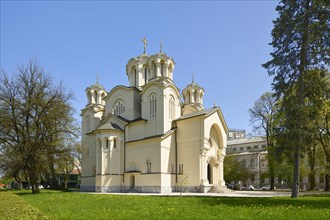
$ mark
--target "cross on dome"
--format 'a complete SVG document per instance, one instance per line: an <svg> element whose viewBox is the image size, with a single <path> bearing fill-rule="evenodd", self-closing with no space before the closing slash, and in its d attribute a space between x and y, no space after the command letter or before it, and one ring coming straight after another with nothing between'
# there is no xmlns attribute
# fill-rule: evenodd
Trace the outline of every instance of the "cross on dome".
<svg viewBox="0 0 330 220"><path fill-rule="evenodd" d="M144 37L140 40L143 42L144 46L144 52L142 53L146 54L146 47L148 44L146 37Z"/></svg>

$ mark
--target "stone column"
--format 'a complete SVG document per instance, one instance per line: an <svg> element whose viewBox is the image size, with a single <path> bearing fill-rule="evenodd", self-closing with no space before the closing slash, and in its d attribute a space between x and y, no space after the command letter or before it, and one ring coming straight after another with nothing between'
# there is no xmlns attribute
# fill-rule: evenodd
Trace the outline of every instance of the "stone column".
<svg viewBox="0 0 330 220"><path fill-rule="evenodd" d="M160 61L161 60L157 59L156 64L156 77L157 77L161 76L160 69Z"/></svg>
<svg viewBox="0 0 330 220"><path fill-rule="evenodd" d="M137 83L136 87L141 87L142 83L143 83L142 80L143 76L142 78L142 66L140 63L137 68L137 72L136 77L137 77L136 82Z"/></svg>
<svg viewBox="0 0 330 220"><path fill-rule="evenodd" d="M198 103L202 102L201 101L201 97L200 99L201 93L202 92L198 90L196 91L197 95L196 93L196 98L195 102Z"/></svg>
<svg viewBox="0 0 330 220"><path fill-rule="evenodd" d="M97 102L98 104L102 104L102 91L98 91L97 96L98 101Z"/></svg>
<svg viewBox="0 0 330 220"><path fill-rule="evenodd" d="M195 103L195 100L194 95L195 91L193 88L190 92L190 103Z"/></svg>
<svg viewBox="0 0 330 220"><path fill-rule="evenodd" d="M219 185L221 186L225 186L224 176L222 175L224 175L223 171L223 167L224 157L223 155L220 156L219 165L219 173L220 171L219 176L220 174L219 179Z"/></svg>
<svg viewBox="0 0 330 220"><path fill-rule="evenodd" d="M102 174L102 150L101 141L99 140L97 140L96 147L96 173L97 175Z"/></svg>
<svg viewBox="0 0 330 220"><path fill-rule="evenodd" d="M205 149L201 149L200 152L201 162L200 160L201 164L201 169L200 173L201 179L201 185L204 186L208 184L206 168L206 151Z"/></svg>
<svg viewBox="0 0 330 220"><path fill-rule="evenodd" d="M104 157L103 159L104 155L103 154L105 146L105 141L103 140L105 139L101 140L100 153L101 157L100 155L101 160L100 163L101 167L100 174L103 175L104 173Z"/></svg>
<svg viewBox="0 0 330 220"><path fill-rule="evenodd" d="M109 170L109 174L110 176L112 172L111 171L111 166L112 168L111 164L111 160L113 148L113 141L112 139L107 141L109 141L108 157L108 164Z"/></svg>
<svg viewBox="0 0 330 220"><path fill-rule="evenodd" d="M169 63L167 62L165 63L164 64L164 69L165 67L164 72L165 77L169 77L168 71L169 73L168 68L169 70Z"/></svg>
<svg viewBox="0 0 330 220"><path fill-rule="evenodd" d="M96 92L94 90L90 90L90 93L91 99L90 99L92 104L96 103L95 102L95 96L94 92Z"/></svg>

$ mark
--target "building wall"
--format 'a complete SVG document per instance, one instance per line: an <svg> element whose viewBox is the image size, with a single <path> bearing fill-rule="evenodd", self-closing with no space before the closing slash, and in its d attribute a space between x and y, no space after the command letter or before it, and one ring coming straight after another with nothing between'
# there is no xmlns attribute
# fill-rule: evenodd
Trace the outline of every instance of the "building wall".
<svg viewBox="0 0 330 220"><path fill-rule="evenodd" d="M250 178L245 184L250 184L258 188L270 184L270 178L263 178L264 174L268 173L268 164L266 142L265 138L261 137L256 137L254 138L249 138L236 140L232 140L228 141L227 150L227 156L236 157L240 162L244 161L247 168L254 174L254 178ZM301 181L301 189L308 189L310 185L310 181L308 175L308 167L307 158L300 163L307 168L307 174L306 171L302 173L300 181ZM324 188L324 166L320 166L315 170L319 171L315 174L316 188L320 189ZM289 185L285 183L281 178L275 177L275 186L279 189L283 187L285 188L289 188Z"/></svg>
<svg viewBox="0 0 330 220"><path fill-rule="evenodd" d="M193 82L188 86L195 95L186 106L193 108L191 119L185 115L186 120L178 120L182 115L183 106L180 93L174 84L173 79L174 60L162 52L151 56L144 54L130 60L126 66L126 72L129 79L130 87L116 86L107 94L102 86L97 83L86 89L89 104L82 111L82 123L83 169L82 188L93 191L110 192L124 191L155 192L170 192L175 189L179 179L184 173L188 174L188 191L200 191L202 184L211 185L207 182L208 174L207 164L212 160L212 173L213 183L222 185L222 173L223 168L222 161L225 154L226 140L226 126L220 111L206 116L207 110L204 114L203 100L204 89ZM208 145L211 138L210 131L216 127L217 144ZM95 95L99 94L98 99L104 95L107 96L95 103ZM202 112L203 114L194 117L196 112ZM117 148L113 147L115 139ZM150 79L145 79L146 74Z"/></svg>

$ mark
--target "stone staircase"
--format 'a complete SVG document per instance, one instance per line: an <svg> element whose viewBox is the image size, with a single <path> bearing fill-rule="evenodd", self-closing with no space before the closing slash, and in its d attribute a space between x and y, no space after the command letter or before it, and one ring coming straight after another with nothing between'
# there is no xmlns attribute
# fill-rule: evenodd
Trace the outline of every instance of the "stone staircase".
<svg viewBox="0 0 330 220"><path fill-rule="evenodd" d="M232 190L222 186L218 185L213 185L207 193L228 193L232 192Z"/></svg>

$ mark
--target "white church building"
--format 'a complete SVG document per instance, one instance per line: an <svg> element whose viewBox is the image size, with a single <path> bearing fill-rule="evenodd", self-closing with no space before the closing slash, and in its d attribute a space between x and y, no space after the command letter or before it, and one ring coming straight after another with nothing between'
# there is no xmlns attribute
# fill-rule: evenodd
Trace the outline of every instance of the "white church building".
<svg viewBox="0 0 330 220"><path fill-rule="evenodd" d="M177 187L182 182L181 177L185 177L184 191L195 192L207 192L213 189L220 189L225 186L223 175L223 162L226 152L228 128L222 113L219 107L205 108L203 104L204 89L193 81L180 92L173 80L175 61L160 50L158 54L148 55L144 50L143 54L129 60L126 66L126 73L129 82L129 86L119 85L107 92L103 86L98 83L86 88L87 104L81 113L82 119L82 168L81 191L108 192L147 192L168 193L181 190Z"/></svg>

